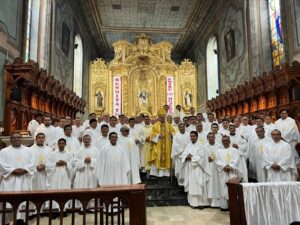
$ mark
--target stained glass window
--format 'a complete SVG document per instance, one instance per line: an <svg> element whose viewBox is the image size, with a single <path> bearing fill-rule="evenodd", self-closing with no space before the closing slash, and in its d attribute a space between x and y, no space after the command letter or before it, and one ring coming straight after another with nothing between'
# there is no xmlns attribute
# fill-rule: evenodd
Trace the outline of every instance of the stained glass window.
<svg viewBox="0 0 300 225"><path fill-rule="evenodd" d="M271 40L272 56L273 62L273 66L281 64L284 60L284 49L282 35L281 17L280 6L280 0L268 0L269 16L270 30Z"/></svg>
<svg viewBox="0 0 300 225"><path fill-rule="evenodd" d="M214 98L218 95L219 83L218 63L218 54L217 41L216 37L213 37L209 39L207 47L207 55L206 53L207 59L207 96L208 100Z"/></svg>

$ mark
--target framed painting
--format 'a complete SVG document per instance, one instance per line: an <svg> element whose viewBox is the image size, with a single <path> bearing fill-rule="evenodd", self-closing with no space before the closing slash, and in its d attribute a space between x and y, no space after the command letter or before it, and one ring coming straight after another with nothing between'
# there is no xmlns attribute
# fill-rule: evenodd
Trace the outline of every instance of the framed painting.
<svg viewBox="0 0 300 225"><path fill-rule="evenodd" d="M64 53L64 54L68 56L69 51L70 37L70 30L66 23L64 22L63 21L62 28L62 50Z"/></svg>
<svg viewBox="0 0 300 225"><path fill-rule="evenodd" d="M226 34L224 38L225 42L226 54L227 58L227 62L228 62L233 58L234 58L236 54L235 49L235 41L234 30L230 29L232 30L229 30Z"/></svg>

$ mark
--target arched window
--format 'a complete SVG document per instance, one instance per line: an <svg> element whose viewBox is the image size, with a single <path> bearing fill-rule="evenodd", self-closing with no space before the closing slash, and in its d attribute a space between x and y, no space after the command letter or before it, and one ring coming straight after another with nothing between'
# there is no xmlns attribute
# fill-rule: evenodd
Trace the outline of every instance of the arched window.
<svg viewBox="0 0 300 225"><path fill-rule="evenodd" d="M219 91L219 81L218 62L218 53L217 40L215 36L209 39L207 47L207 55L206 53L207 59L207 96L208 100L214 98L218 95Z"/></svg>
<svg viewBox="0 0 300 225"><path fill-rule="evenodd" d="M74 47L74 67L73 86L73 91L80 97L82 97L82 79L83 61L83 48L81 39L79 35L78 34L75 36Z"/></svg>
<svg viewBox="0 0 300 225"><path fill-rule="evenodd" d="M30 59L35 61L39 63L42 68L48 69L49 54L51 33L51 0L42 1L38 0L28 0L26 19L25 47L24 56L25 61L28 61Z"/></svg>
<svg viewBox="0 0 300 225"><path fill-rule="evenodd" d="M280 5L280 0L266 0L268 1L269 19L270 30L271 42L273 64L273 66L281 64L284 60L284 48L282 36L281 16Z"/></svg>

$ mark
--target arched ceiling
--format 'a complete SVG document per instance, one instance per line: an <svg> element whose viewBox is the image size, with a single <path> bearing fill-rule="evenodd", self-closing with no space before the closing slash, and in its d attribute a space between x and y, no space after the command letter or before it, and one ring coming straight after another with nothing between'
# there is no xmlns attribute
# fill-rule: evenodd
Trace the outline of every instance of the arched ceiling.
<svg viewBox="0 0 300 225"><path fill-rule="evenodd" d="M193 40L201 24L213 6L213 0L78 0L86 18L91 33L101 52L105 57L113 54L112 42L122 39L133 42L136 36L145 33L149 36L155 44L163 40L171 42L174 46L173 55L177 55L182 56L187 48L192 45Z"/></svg>

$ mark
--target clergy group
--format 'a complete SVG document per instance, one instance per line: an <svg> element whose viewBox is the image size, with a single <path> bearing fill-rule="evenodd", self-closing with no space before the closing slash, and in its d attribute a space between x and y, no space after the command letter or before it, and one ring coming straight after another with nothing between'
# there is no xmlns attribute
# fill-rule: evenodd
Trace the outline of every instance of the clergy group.
<svg viewBox="0 0 300 225"><path fill-rule="evenodd" d="M80 118L72 119L68 116L55 121L39 112L34 119L28 124L28 131L34 138L34 143L30 148L22 145L22 135L17 132L11 133L11 145L0 151L0 191L6 191L93 188L103 185L136 184L141 183L140 174L144 173L148 176L176 176L179 185L187 192L188 202L192 208L217 207L227 211L228 205L228 193L226 182L235 177L242 177L244 182L264 182L295 181L298 177L299 155L297 148L299 141L299 131L295 120L289 117L287 110L280 110L280 118L275 121L271 116L260 115L255 118L244 117L226 118L218 121L208 107L205 113L196 113L192 106L188 113L182 112L180 104L176 106L176 113L170 114L167 104L158 111L156 118L141 114L134 117L123 115L115 116L104 113L99 119L95 113L91 113L88 120L82 122ZM22 218L21 212L18 218Z"/></svg>

